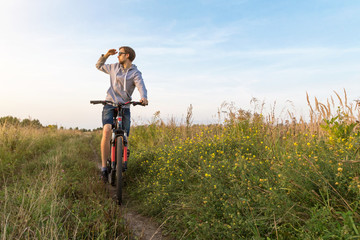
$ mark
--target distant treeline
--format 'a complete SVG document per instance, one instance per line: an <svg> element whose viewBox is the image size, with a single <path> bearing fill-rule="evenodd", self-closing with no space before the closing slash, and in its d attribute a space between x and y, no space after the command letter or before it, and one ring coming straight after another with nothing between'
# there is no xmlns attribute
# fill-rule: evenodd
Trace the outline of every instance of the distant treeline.
<svg viewBox="0 0 360 240"><path fill-rule="evenodd" d="M2 125L6 124L13 125L28 126L37 127L35 128L40 128L44 127L40 122L39 120L35 119L25 119L21 120L18 118L10 116L5 116L7 117L1 117L0 120L0 124Z"/></svg>
<svg viewBox="0 0 360 240"><path fill-rule="evenodd" d="M41 128L60 129L65 129L62 127L58 128L58 126L56 125L49 125L45 126L41 124L39 120L35 119L24 119L22 120L16 117L10 116L0 117L0 126L5 125L9 125L26 127ZM78 130L84 132L92 131L90 129L80 129L77 127L73 129L76 130ZM98 130L100 129L94 129L93 131ZM69 130L73 130L71 127Z"/></svg>

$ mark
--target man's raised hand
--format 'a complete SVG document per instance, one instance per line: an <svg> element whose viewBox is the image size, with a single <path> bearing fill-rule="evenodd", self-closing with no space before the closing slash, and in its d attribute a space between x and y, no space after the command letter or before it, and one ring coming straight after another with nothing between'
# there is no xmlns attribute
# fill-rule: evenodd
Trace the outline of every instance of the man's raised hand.
<svg viewBox="0 0 360 240"><path fill-rule="evenodd" d="M107 53L106 52L105 57L109 57L109 56L117 54L117 50L115 49L109 49Z"/></svg>

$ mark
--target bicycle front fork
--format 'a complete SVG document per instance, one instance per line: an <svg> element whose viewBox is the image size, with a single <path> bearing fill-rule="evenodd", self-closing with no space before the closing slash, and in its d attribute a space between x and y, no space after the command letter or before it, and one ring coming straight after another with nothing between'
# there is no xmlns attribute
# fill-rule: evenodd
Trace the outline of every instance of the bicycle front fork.
<svg viewBox="0 0 360 240"><path fill-rule="evenodd" d="M111 167L112 169L116 169L115 154L116 156L116 141L118 141L118 139L113 131L112 135L111 148ZM124 136L123 149L123 155L122 153L123 159L123 165L124 171L127 167L127 163L130 152L128 149L127 144L127 137L125 132Z"/></svg>

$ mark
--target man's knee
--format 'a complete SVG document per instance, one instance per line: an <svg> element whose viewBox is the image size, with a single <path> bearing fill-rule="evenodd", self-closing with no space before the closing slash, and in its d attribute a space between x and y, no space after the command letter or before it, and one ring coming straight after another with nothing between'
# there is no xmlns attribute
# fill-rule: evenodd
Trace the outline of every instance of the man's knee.
<svg viewBox="0 0 360 240"><path fill-rule="evenodd" d="M103 128L103 138L110 138L111 136L111 132L112 128L111 124L105 124Z"/></svg>

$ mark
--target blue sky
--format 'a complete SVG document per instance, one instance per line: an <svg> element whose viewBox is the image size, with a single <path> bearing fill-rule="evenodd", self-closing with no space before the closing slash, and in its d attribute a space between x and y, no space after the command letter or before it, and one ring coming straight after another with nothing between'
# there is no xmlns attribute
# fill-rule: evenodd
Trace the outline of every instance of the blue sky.
<svg viewBox="0 0 360 240"><path fill-rule="evenodd" d="M226 1L202 0L185 1L145 0L102 1L38 0L1 1L0 18L0 53L0 117L10 115L23 119L29 117L40 120L43 124L55 124L66 127L96 128L101 126L101 107L90 105L88 100L104 98L109 85L109 77L95 68L95 64L101 54L112 48L128 45L136 49L137 57L134 62L142 72L148 91L150 105L146 108L140 107L133 108L132 116L135 123L148 122L156 111L160 111L162 119L175 117L179 122L185 118L188 105L193 104L194 122L209 123L217 122L217 110L223 102L233 102L237 108L250 110L255 107L249 102L255 97L269 109L276 103L279 118L285 108L305 118L308 113L306 94L324 101L336 91L340 93L346 88L349 100L360 99L360 34L358 30L360 23L360 2L327 0L299 1L232 0ZM116 57L110 57L108 63L116 62ZM139 96L135 89L134 100Z"/></svg>

